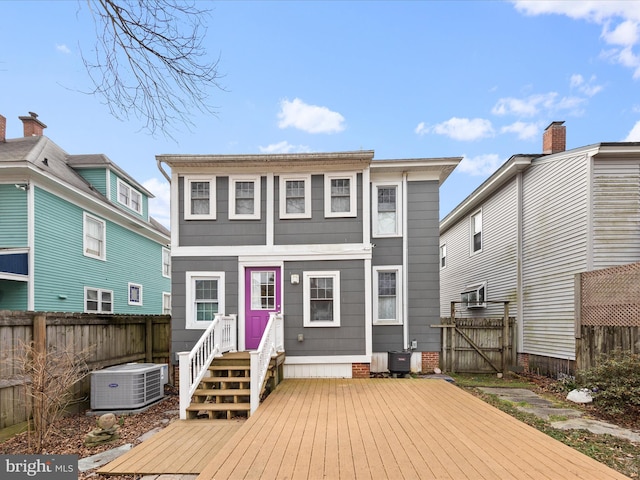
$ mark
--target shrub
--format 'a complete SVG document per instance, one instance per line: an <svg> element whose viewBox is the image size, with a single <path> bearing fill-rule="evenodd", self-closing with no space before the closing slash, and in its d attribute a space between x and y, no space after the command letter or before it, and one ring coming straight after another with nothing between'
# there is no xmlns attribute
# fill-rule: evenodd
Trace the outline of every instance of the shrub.
<svg viewBox="0 0 640 480"><path fill-rule="evenodd" d="M613 415L618 415L622 413L640 412L640 355L617 350L610 354L599 358L596 366L579 372L578 377L579 386L592 390L595 405L607 413Z"/></svg>

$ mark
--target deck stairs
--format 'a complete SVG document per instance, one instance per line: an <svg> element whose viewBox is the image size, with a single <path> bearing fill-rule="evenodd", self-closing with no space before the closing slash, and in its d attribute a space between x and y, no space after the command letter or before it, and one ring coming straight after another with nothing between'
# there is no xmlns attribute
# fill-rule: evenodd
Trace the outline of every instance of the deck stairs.
<svg viewBox="0 0 640 480"><path fill-rule="evenodd" d="M215 358L209 367L207 372L192 395L191 402L187 409L187 419L193 419L200 418L217 419L249 418L250 413L250 392L250 352L225 353L221 358ZM284 353L280 353L271 359L266 379L262 386L260 397L265 398L281 380L284 360Z"/></svg>

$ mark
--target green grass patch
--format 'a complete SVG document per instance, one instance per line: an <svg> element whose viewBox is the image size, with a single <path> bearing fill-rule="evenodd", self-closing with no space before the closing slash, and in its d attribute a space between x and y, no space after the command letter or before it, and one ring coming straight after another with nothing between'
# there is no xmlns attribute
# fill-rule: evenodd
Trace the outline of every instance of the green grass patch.
<svg viewBox="0 0 640 480"><path fill-rule="evenodd" d="M457 385L465 388L474 387L497 387L534 389L534 387L531 383L514 374L507 374L500 378L495 374L454 374L447 374L454 379Z"/></svg>

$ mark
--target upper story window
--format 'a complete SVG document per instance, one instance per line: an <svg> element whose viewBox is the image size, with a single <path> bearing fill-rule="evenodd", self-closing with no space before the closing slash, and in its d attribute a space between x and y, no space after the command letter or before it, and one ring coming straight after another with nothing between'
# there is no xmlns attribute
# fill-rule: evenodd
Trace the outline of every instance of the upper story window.
<svg viewBox="0 0 640 480"><path fill-rule="evenodd" d="M225 307L225 272L186 272L186 329L206 329L218 313L224 313Z"/></svg>
<svg viewBox="0 0 640 480"><path fill-rule="evenodd" d="M289 218L311 218L311 175L291 176L281 175L279 178L279 200L280 218L284 219Z"/></svg>
<svg viewBox="0 0 640 480"><path fill-rule="evenodd" d="M305 327L340 327L340 271L322 271L320 272L303 272L303 323Z"/></svg>
<svg viewBox="0 0 640 480"><path fill-rule="evenodd" d="M351 174L326 174L324 183L325 203L325 217L353 217L357 216L357 173Z"/></svg>
<svg viewBox="0 0 640 480"><path fill-rule="evenodd" d="M165 277L170 278L171 274L171 261L170 250L166 248L162 247L162 273L163 277Z"/></svg>
<svg viewBox="0 0 640 480"><path fill-rule="evenodd" d="M95 313L113 313L113 292L108 290L85 287L84 294L85 312L88 313L92 312Z"/></svg>
<svg viewBox="0 0 640 480"><path fill-rule="evenodd" d="M260 219L260 176L236 176L229 178L229 219Z"/></svg>
<svg viewBox="0 0 640 480"><path fill-rule="evenodd" d="M143 306L142 290L143 292L142 285L138 284L130 283L128 285L128 304L130 305Z"/></svg>
<svg viewBox="0 0 640 480"><path fill-rule="evenodd" d="M202 219L216 219L215 201L216 197L215 181L215 177L194 176L184 177L184 218L193 220Z"/></svg>
<svg viewBox="0 0 640 480"><path fill-rule="evenodd" d="M171 313L171 294L168 292L163 292L162 295L162 302L163 314L167 314L170 315Z"/></svg>
<svg viewBox="0 0 640 480"><path fill-rule="evenodd" d="M446 244L444 244L440 246L440 267L442 268L446 267L446 265L447 249Z"/></svg>
<svg viewBox="0 0 640 480"><path fill-rule="evenodd" d="M401 185L398 181L388 183L374 184L373 194L372 198L373 204L373 236L380 237L386 237L399 236L402 234L401 225Z"/></svg>
<svg viewBox="0 0 640 480"><path fill-rule="evenodd" d="M401 267L387 267L374 267L373 283L374 295L373 313L374 323L379 324L402 324L402 319L401 299L402 291L401 287L402 283Z"/></svg>
<svg viewBox="0 0 640 480"><path fill-rule="evenodd" d="M106 260L106 225L104 221L90 215L85 212L83 216L83 251L84 255L90 257L102 260Z"/></svg>
<svg viewBox="0 0 640 480"><path fill-rule="evenodd" d="M128 185L121 180L119 178L117 183L118 197L118 202L124 205L138 213L142 213L142 196L139 192Z"/></svg>
<svg viewBox="0 0 640 480"><path fill-rule="evenodd" d="M470 240L471 250L472 254L482 251L483 246L482 231L483 227L482 222L482 210L479 210L470 216L470 226L471 236Z"/></svg>

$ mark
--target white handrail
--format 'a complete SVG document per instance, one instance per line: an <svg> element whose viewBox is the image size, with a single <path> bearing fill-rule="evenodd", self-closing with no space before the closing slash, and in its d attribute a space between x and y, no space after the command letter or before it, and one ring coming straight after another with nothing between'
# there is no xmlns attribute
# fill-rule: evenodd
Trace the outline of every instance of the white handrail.
<svg viewBox="0 0 640 480"><path fill-rule="evenodd" d="M284 329L283 316L279 313L271 313L260 343L258 349L250 352L250 411L252 415L258 407L260 402L260 395L266 376L271 359L274 354L284 351Z"/></svg>
<svg viewBox="0 0 640 480"><path fill-rule="evenodd" d="M193 394L206 372L213 359L221 356L226 352L237 350L237 315L228 315L216 314L214 319L190 352L178 352L179 364L179 385L180 419L186 419L186 410L190 403Z"/></svg>

